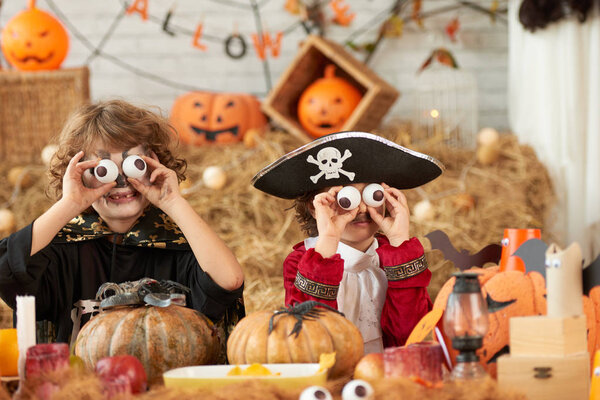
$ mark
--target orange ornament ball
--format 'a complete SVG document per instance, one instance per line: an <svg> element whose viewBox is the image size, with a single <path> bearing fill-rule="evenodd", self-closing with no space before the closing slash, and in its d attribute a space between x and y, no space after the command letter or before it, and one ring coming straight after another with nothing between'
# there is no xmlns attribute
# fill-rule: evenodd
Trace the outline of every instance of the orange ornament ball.
<svg viewBox="0 0 600 400"><path fill-rule="evenodd" d="M301 125L312 137L317 138L336 132L343 130L343 127L362 98L361 92L346 80L335 76L335 65L326 65L324 77L317 80L305 89L299 100L298 107L298 118Z"/></svg>
<svg viewBox="0 0 600 400"><path fill-rule="evenodd" d="M35 2L31 1L28 8L9 20L2 31L0 42L3 53L7 61L16 69L25 71L46 70L58 69L66 57L69 47L69 38L67 32L59 20L50 14L35 7Z"/></svg>
<svg viewBox="0 0 600 400"><path fill-rule="evenodd" d="M203 92L197 91L187 93L177 98L172 106L170 120L180 139L183 143L200 146L210 144L241 142L248 129L263 129L267 122L257 98L248 94Z"/></svg>

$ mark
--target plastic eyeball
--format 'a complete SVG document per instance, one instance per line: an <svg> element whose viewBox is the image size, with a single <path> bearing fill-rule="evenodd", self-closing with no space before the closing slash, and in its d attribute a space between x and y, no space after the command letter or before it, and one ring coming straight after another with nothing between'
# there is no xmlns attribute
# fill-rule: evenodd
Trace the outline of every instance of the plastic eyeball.
<svg viewBox="0 0 600 400"><path fill-rule="evenodd" d="M363 380L357 379L349 382L345 385L342 391L342 400L370 400L374 399L374 390L370 384Z"/></svg>
<svg viewBox="0 0 600 400"><path fill-rule="evenodd" d="M509 243L509 239L507 238L503 238L501 242L502 246L507 247Z"/></svg>
<svg viewBox="0 0 600 400"><path fill-rule="evenodd" d="M112 161L108 159L102 159L94 169L94 174L97 180L103 183L109 183L115 181L119 175L119 171L117 165Z"/></svg>
<svg viewBox="0 0 600 400"><path fill-rule="evenodd" d="M123 172L127 177L134 178L138 178L142 177L146 173L147 167L146 163L140 156L136 155L129 155L123 162L122 166Z"/></svg>
<svg viewBox="0 0 600 400"><path fill-rule="evenodd" d="M363 200L367 206L375 207L379 207L383 204L385 200L384 195L384 189L381 185L374 183L368 185L363 189L362 196Z"/></svg>
<svg viewBox="0 0 600 400"><path fill-rule="evenodd" d="M298 400L332 400L332 397L330 393L326 388L319 386L312 386L305 389L301 394Z"/></svg>
<svg viewBox="0 0 600 400"><path fill-rule="evenodd" d="M352 186L346 186L339 191L337 195L337 201L340 207L346 210L352 210L356 208L360 205L361 199L361 195L358 189Z"/></svg>

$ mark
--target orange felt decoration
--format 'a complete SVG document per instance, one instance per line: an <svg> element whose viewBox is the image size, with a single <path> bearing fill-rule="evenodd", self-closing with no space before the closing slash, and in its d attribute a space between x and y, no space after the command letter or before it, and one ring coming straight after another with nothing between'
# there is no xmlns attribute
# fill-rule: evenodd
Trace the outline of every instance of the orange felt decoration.
<svg viewBox="0 0 600 400"><path fill-rule="evenodd" d="M303 128L312 136L316 138L332 133L340 131L361 100L362 96L361 92L347 81L345 79L335 76L335 65L326 65L324 77L317 80L305 89L299 100L298 107L298 119Z"/></svg>
<svg viewBox="0 0 600 400"><path fill-rule="evenodd" d="M19 70L31 71L36 70L49 70L58 69L65 58L69 47L69 40L66 30L56 18L47 12L36 9L34 1L30 1L29 8L21 12L9 20L2 31L0 42L6 60L14 67Z"/></svg>
<svg viewBox="0 0 600 400"><path fill-rule="evenodd" d="M248 129L261 129L266 125L267 121L260 108L260 103L256 97L248 94L199 92L190 92L176 99L171 110L170 122L174 127L182 142L193 145L201 145L213 143L229 143L241 141Z"/></svg>

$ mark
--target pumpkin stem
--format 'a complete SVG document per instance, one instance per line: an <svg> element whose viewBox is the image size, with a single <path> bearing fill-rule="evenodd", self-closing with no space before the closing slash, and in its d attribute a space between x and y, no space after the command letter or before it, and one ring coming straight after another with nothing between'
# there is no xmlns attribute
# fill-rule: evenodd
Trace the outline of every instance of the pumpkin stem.
<svg viewBox="0 0 600 400"><path fill-rule="evenodd" d="M34 9L35 7L36 0L28 0L28 8L30 9Z"/></svg>
<svg viewBox="0 0 600 400"><path fill-rule="evenodd" d="M325 68L324 77L329 79L335 77L335 69L336 69L335 65L331 64L328 64Z"/></svg>

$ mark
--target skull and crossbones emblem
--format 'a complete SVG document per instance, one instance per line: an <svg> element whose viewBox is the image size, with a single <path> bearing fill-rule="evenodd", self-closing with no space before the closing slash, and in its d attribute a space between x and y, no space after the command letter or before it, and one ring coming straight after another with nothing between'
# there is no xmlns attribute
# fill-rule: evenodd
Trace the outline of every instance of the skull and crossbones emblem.
<svg viewBox="0 0 600 400"><path fill-rule="evenodd" d="M311 154L307 158L307 162L315 164L319 167L320 172L314 176L310 176L310 178L313 183L317 183L320 178L324 175L326 179L330 179L339 178L340 173L348 177L350 181L354 181L355 173L346 171L342 169L345 160L352 156L352 154L347 148L342 156L339 150L333 147L327 147L322 149L317 154L316 160Z"/></svg>

